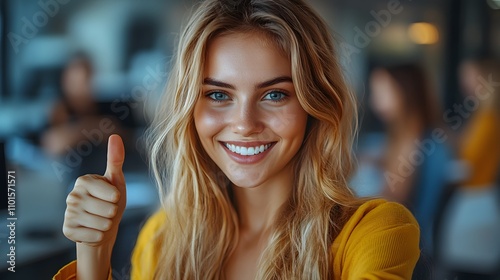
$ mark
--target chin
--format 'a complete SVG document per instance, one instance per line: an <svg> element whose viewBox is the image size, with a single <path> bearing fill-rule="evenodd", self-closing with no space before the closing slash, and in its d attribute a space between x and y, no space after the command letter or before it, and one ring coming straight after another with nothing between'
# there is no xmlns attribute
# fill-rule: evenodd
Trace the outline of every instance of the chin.
<svg viewBox="0 0 500 280"><path fill-rule="evenodd" d="M243 188L247 188L249 189L254 188L259 186L263 183L262 180L255 180L255 178L251 178L247 176L243 177L235 178L231 176L228 176L229 180L230 180L231 184L237 187Z"/></svg>
<svg viewBox="0 0 500 280"><path fill-rule="evenodd" d="M234 185L236 187L248 189L250 189L258 187L261 184L255 183L257 182L241 181L231 181L232 185Z"/></svg>

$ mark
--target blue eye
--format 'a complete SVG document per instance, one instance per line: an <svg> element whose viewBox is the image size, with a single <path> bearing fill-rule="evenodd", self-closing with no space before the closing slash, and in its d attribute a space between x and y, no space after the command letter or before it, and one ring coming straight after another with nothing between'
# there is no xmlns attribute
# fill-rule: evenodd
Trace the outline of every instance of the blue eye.
<svg viewBox="0 0 500 280"><path fill-rule="evenodd" d="M215 101L219 102L230 99L228 98L230 97L226 94L222 92L219 92L215 91L217 92L212 92L208 94L207 93L207 98L208 97Z"/></svg>
<svg viewBox="0 0 500 280"><path fill-rule="evenodd" d="M279 91L272 91L265 95L266 96L262 99L265 100L269 100L275 102L285 101L283 100L288 96L284 93Z"/></svg>

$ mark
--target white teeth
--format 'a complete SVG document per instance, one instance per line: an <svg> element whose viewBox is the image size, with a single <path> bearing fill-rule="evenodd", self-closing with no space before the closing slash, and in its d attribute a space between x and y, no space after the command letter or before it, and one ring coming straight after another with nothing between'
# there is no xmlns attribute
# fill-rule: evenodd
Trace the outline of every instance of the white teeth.
<svg viewBox="0 0 500 280"><path fill-rule="evenodd" d="M232 144L225 143L225 146L232 152L245 156L251 156L256 155L263 152L268 149L271 145L271 144L262 145L254 147L244 147L236 146Z"/></svg>

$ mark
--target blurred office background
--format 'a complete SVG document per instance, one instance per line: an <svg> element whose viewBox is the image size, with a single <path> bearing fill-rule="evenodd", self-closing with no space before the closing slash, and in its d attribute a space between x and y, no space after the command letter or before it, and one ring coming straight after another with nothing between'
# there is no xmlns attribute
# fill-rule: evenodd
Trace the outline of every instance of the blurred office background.
<svg viewBox="0 0 500 280"><path fill-rule="evenodd" d="M500 279L500 199L498 174L500 170L500 133L499 114L500 0L371 0L310 0L312 4L331 26L346 76L359 98L361 129L356 146L359 166L352 178L352 188L360 196L381 196L405 204L419 220L422 232L422 256L415 272L414 279ZM128 279L130 252L143 221L157 206L156 191L148 171L142 135L149 123L168 76L169 62L180 29L194 2L177 0L91 0L87 1L55 0L0 0L0 147L5 156L5 170L16 170L17 186L16 273L7 272L7 228L0 227L0 279L47 279L75 256L74 244L65 239L61 230L67 194L78 176L88 173L103 173L105 165L107 135L117 133L123 134L127 152L124 170L128 185L128 203L113 257L114 279ZM2 226L7 217L7 209L0 209ZM5 200L6 191L2 191L1 198Z"/></svg>

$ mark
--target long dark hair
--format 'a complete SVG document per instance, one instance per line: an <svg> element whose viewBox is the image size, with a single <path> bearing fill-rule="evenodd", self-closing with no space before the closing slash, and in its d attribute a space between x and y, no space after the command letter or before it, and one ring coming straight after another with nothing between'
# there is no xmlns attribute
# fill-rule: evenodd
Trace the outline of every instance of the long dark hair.
<svg viewBox="0 0 500 280"><path fill-rule="evenodd" d="M422 67L416 64L404 64L387 67L385 69L400 88L400 92L402 97L404 110L407 114L416 114L419 119L425 128L429 128L439 126L439 105L428 79Z"/></svg>

